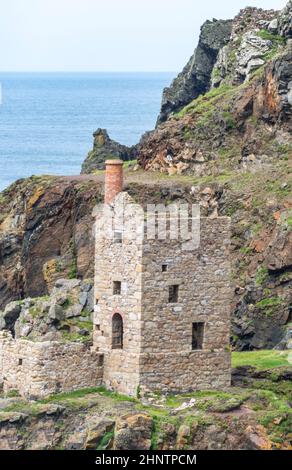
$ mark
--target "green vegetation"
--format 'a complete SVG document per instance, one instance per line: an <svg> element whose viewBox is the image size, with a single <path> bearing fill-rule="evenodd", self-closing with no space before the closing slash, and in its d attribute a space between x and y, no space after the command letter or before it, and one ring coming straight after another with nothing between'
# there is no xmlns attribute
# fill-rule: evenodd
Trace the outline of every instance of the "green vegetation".
<svg viewBox="0 0 292 470"><path fill-rule="evenodd" d="M290 195L291 193L291 184L283 185L281 181L268 181L266 185L266 189L268 193L270 193L274 194L280 198L282 198Z"/></svg>
<svg viewBox="0 0 292 470"><path fill-rule="evenodd" d="M116 392L113 392L108 390L104 387L99 387L97 390L100 395L112 398L113 399L116 401L137 402L137 400L136 398L125 395L120 394Z"/></svg>
<svg viewBox="0 0 292 470"><path fill-rule="evenodd" d="M80 333L76 332L68 332L66 331L62 333L64 338L65 342L73 342L86 343L90 343L92 340L91 335L81 335Z"/></svg>
<svg viewBox="0 0 292 470"><path fill-rule="evenodd" d="M278 367L285 366L289 365L288 357L289 355L289 351L263 350L259 351L241 352L232 352L232 367L247 366L252 366L260 370L268 369Z"/></svg>
<svg viewBox="0 0 292 470"><path fill-rule="evenodd" d="M220 79L221 75L220 70L218 68L214 67L212 71L212 79Z"/></svg>
<svg viewBox="0 0 292 470"><path fill-rule="evenodd" d="M257 32L257 36L264 40L268 40L272 42L274 44L285 44L286 40L285 38L279 35L276 35L269 31L265 29L262 30Z"/></svg>
<svg viewBox="0 0 292 470"><path fill-rule="evenodd" d="M230 114L232 113L227 111L223 113L223 117L225 121L227 130L230 130L236 127L236 123L235 122L232 114Z"/></svg>
<svg viewBox="0 0 292 470"><path fill-rule="evenodd" d="M109 431L103 436L97 448L97 450L106 450L111 440L113 439L114 435L114 431Z"/></svg>
<svg viewBox="0 0 292 470"><path fill-rule="evenodd" d="M292 151L292 146L289 144L282 144L276 143L275 145L275 149L278 154L283 157L285 157L289 155Z"/></svg>
<svg viewBox="0 0 292 470"><path fill-rule="evenodd" d="M232 96L236 88L226 84L223 84L219 87L213 89L204 95L200 96L194 100L188 105L175 115L179 118L184 116L189 113L201 115L207 113L205 112L211 113L214 109L214 105L224 96Z"/></svg>
<svg viewBox="0 0 292 470"><path fill-rule="evenodd" d="M268 269L265 267L259 267L257 271L255 280L256 284L256 286L261 286L268 280L269 274Z"/></svg>
<svg viewBox="0 0 292 470"><path fill-rule="evenodd" d="M8 399L9 398L15 398L20 396L18 390L13 390L15 389L8 391L6 395Z"/></svg>
<svg viewBox="0 0 292 470"><path fill-rule="evenodd" d="M282 305L283 305L284 301L282 298L278 297L271 297L269 298L265 298L260 301L256 303L256 307L262 311L265 315L270 316L274 314L276 308Z"/></svg>
<svg viewBox="0 0 292 470"><path fill-rule="evenodd" d="M99 388L95 387L91 387L93 388L86 388L69 392L57 394L52 395L42 400L41 401L42 404L57 403L56 402L60 401L76 399L85 397L86 396L91 394L95 394L99 392Z"/></svg>
<svg viewBox="0 0 292 470"><path fill-rule="evenodd" d="M248 247L243 247L239 250L241 254L247 255L252 254L254 250L252 249L254 248Z"/></svg>
<svg viewBox="0 0 292 470"><path fill-rule="evenodd" d="M33 306L29 308L29 314L34 318L38 318L36 317L40 316L41 312L40 308L37 306Z"/></svg>
<svg viewBox="0 0 292 470"><path fill-rule="evenodd" d="M137 159L133 160L125 161L123 166L125 170L126 169L130 169L128 168L136 165L137 165Z"/></svg>
<svg viewBox="0 0 292 470"><path fill-rule="evenodd" d="M74 279L77 278L77 272L78 274L77 265L77 258L74 258L72 261L68 275L69 280L70 279Z"/></svg>

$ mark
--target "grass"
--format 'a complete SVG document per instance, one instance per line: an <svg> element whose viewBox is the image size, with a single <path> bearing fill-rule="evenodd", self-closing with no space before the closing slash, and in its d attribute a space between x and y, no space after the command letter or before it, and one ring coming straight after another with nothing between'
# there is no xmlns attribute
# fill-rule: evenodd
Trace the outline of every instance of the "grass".
<svg viewBox="0 0 292 470"><path fill-rule="evenodd" d="M106 450L111 440L113 439L114 435L114 431L109 431L103 436L97 448L97 450Z"/></svg>
<svg viewBox="0 0 292 470"><path fill-rule="evenodd" d="M82 398L86 396L91 394L95 394L99 392L99 388L95 387L91 387L93 388L86 388L65 393L55 394L50 396L46 398L41 401L42 404L56 403L60 401L76 399Z"/></svg>
<svg viewBox="0 0 292 470"><path fill-rule="evenodd" d="M133 160L125 161L123 167L124 169L128 169L128 168L136 165L137 163L137 159Z"/></svg>
<svg viewBox="0 0 292 470"><path fill-rule="evenodd" d="M292 365L292 359L289 363L288 357L290 353L291 360L292 358L290 351L263 350L262 350L261 351L239 352L232 352L232 367L247 366L252 366L259 370L261 370L279 367Z"/></svg>
<svg viewBox="0 0 292 470"><path fill-rule="evenodd" d="M224 84L219 87L213 89L204 95L199 97L191 102L190 104L185 107L178 113L175 116L179 118L184 116L189 113L194 114L203 114L207 112L211 112L212 108L222 96L226 95L230 95L234 92L235 88L229 85Z"/></svg>
<svg viewBox="0 0 292 470"><path fill-rule="evenodd" d="M278 306L279 307L283 305L284 301L281 297L275 297L277 296L273 297L265 298L260 301L256 303L256 307L261 310L263 314L270 316L274 314L275 310Z"/></svg>
<svg viewBox="0 0 292 470"><path fill-rule="evenodd" d="M131 402L137 402L137 400L136 398L114 392L108 390L104 387L99 387L97 390L100 395L108 397L113 399L116 401L117 401L124 402L122 401Z"/></svg>
<svg viewBox="0 0 292 470"><path fill-rule="evenodd" d="M257 36L264 40L268 40L272 42L274 44L280 44L284 45L286 41L285 38L279 35L274 34L265 29L262 30L257 32Z"/></svg>
<svg viewBox="0 0 292 470"><path fill-rule="evenodd" d="M78 259L74 258L71 264L70 269L68 274L68 278L71 279L73 279L77 278L78 271L77 268L77 260Z"/></svg>
<svg viewBox="0 0 292 470"><path fill-rule="evenodd" d="M265 267L259 267L256 274L255 283L256 281L256 286L261 286L267 281L269 277L269 273L267 268ZM257 233L259 232L255 233L253 234L255 235L259 234Z"/></svg>

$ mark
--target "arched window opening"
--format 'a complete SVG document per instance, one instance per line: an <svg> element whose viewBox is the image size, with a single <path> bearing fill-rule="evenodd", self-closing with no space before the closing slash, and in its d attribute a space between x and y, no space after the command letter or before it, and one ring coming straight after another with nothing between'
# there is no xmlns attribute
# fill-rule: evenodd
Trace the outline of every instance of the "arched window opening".
<svg viewBox="0 0 292 470"><path fill-rule="evenodd" d="M112 349L123 349L123 320L121 315L117 313L116 312L113 316L112 321Z"/></svg>

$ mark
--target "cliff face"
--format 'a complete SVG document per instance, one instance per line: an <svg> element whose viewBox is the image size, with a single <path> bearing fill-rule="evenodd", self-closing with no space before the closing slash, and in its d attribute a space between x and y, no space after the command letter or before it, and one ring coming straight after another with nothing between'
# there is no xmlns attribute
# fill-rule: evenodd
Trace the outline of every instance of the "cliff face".
<svg viewBox="0 0 292 470"><path fill-rule="evenodd" d="M158 119L158 124L167 120L171 113L177 112L192 100L209 90L211 83L211 74L219 52L222 47L229 41L231 32L232 20L220 21L214 20L205 22L201 29L200 37L198 45L188 63L169 88L165 88L163 94L161 110Z"/></svg>
<svg viewBox="0 0 292 470"><path fill-rule="evenodd" d="M289 18L286 10L277 17L276 13L248 8L240 13L232 23L230 41L218 51L217 59L211 70L211 79L212 89L207 93L199 93L200 96L187 100L187 105L152 132L143 137L139 147L139 161L144 169L163 171L172 175L178 172L182 174L194 174L199 176L214 175L231 167L237 170L243 170L248 156L252 155L258 160L273 163L273 158L278 159L279 153L274 145L275 141L280 145L286 145L288 149L291 144L291 89L292 67L291 62L292 46L288 36L279 35L285 30L283 18ZM221 157L224 150L231 152L229 162L223 162Z"/></svg>
<svg viewBox="0 0 292 470"><path fill-rule="evenodd" d="M0 195L0 308L5 306L9 301L29 297L36 297L47 294L56 279L69 276L74 278L78 275L84 278L91 277L93 273L93 268L91 255L93 251L92 217L91 212L101 193L101 183L97 184L93 179L87 178L85 184L81 177L73 179L46 177L33 178L16 182Z"/></svg>

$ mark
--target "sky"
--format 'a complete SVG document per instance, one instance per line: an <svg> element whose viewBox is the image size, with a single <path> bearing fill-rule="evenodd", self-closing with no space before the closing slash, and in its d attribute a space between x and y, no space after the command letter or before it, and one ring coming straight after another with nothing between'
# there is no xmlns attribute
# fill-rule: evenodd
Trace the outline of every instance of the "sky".
<svg viewBox="0 0 292 470"><path fill-rule="evenodd" d="M288 2L285 0L117 0L0 0L0 71L180 71L185 64L193 51L198 39L200 27L206 19L225 19L234 17L240 9L247 5L265 8L281 9Z"/></svg>

